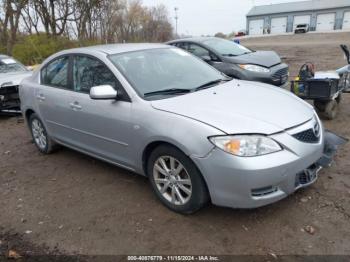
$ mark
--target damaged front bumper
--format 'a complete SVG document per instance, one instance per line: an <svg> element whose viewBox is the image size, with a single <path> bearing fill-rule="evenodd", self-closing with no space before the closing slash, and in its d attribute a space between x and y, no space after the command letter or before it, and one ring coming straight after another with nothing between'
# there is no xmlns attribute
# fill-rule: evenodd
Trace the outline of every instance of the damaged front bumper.
<svg viewBox="0 0 350 262"><path fill-rule="evenodd" d="M339 146L345 144L347 140L328 131L324 131L319 143L311 144L301 142L286 133L275 134L272 138L284 145L289 145L289 148L274 154L270 154L251 158L244 158L238 157L228 154L220 149L214 148L210 154L204 158L191 157L200 170L208 186L212 203L216 205L235 208L255 208L276 202L286 197L301 188L309 186L317 180L318 174L321 169L330 165L335 154Z"/></svg>
<svg viewBox="0 0 350 262"><path fill-rule="evenodd" d="M345 138L341 137L330 131L325 131L324 138L324 148L322 157L313 165L297 174L296 178L295 187L296 185L296 190L301 188L306 187L312 184L317 180L319 171L323 168L326 168L331 166L334 157L339 147L347 143L349 141Z"/></svg>

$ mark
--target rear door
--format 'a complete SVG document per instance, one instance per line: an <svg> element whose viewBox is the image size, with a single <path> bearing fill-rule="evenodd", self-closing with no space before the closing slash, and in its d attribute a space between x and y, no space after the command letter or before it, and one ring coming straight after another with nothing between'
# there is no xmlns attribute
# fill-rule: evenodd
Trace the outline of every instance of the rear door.
<svg viewBox="0 0 350 262"><path fill-rule="evenodd" d="M40 84L35 86L35 97L37 101L40 116L44 122L50 135L56 139L62 141L66 141L70 139L71 135L71 130L69 126L71 109L69 104L74 94L69 79L70 58L67 54L66 56L62 56L55 59L47 65L41 70L41 75Z"/></svg>
<svg viewBox="0 0 350 262"><path fill-rule="evenodd" d="M101 61L94 57L85 55L74 55L72 62L72 74L74 93L70 101L72 118L70 118L70 125L73 131L73 135L75 146L89 153L92 153L107 160L115 162L125 167L129 167L133 165L130 148L132 125L130 117L131 109L131 103L120 83L108 67ZM100 85L110 85L118 91L118 99L112 100L92 100L89 95L91 87Z"/></svg>

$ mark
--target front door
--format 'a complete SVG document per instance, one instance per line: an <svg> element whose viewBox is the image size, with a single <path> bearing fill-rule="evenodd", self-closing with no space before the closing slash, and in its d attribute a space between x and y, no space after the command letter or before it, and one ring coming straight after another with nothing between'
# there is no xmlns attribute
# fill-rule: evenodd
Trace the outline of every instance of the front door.
<svg viewBox="0 0 350 262"><path fill-rule="evenodd" d="M110 85L114 88L121 94L121 85L114 75L102 61L90 56L78 55L73 57L72 73L74 94L70 102L72 116L70 125L74 133L74 138L76 142L76 146L83 150L94 154L107 160L112 161L127 167L133 166L130 147L131 140L130 133L132 126L130 118L131 108L131 102L121 97L117 99L109 100L94 100L90 98L89 94L91 87L102 85Z"/></svg>

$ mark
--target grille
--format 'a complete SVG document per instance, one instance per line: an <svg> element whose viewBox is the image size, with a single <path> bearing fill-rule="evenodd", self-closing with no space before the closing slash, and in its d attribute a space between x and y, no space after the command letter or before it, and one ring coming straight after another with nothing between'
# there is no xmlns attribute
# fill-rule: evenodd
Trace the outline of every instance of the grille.
<svg viewBox="0 0 350 262"><path fill-rule="evenodd" d="M319 137L316 136L313 129L309 129L304 131L303 131L299 133L293 135L293 137L297 139L302 142L309 143L317 143L319 141Z"/></svg>
<svg viewBox="0 0 350 262"><path fill-rule="evenodd" d="M314 166L313 164L310 168L297 174L295 184L296 188L297 187L301 185L306 185L310 183L311 183L316 180L317 176L317 172L314 172L314 171L316 168L315 164Z"/></svg>
<svg viewBox="0 0 350 262"><path fill-rule="evenodd" d="M272 77L274 81L280 80L284 77L288 76L288 67L281 69L274 73Z"/></svg>

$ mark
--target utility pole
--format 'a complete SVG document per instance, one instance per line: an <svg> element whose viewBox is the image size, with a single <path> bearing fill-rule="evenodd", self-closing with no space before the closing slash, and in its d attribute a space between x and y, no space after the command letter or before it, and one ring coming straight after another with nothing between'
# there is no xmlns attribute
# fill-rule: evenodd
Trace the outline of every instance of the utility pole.
<svg viewBox="0 0 350 262"><path fill-rule="evenodd" d="M176 28L175 26L176 33L175 37L178 37L178 12L179 8L177 7L174 8L175 14L175 18L176 26L175 24Z"/></svg>

